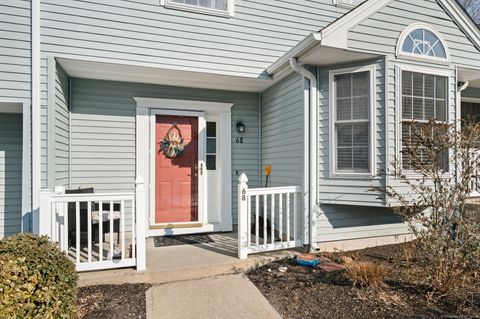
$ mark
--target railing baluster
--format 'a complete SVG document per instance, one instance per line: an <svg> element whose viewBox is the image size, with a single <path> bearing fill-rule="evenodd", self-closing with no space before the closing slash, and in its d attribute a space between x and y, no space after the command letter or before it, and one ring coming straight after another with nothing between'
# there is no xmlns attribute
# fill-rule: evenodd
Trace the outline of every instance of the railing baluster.
<svg viewBox="0 0 480 319"><path fill-rule="evenodd" d="M76 232L75 230L76 238L76 260L77 264L80 263L80 217L80 202L76 201L78 202L75 202L75 218Z"/></svg>
<svg viewBox="0 0 480 319"><path fill-rule="evenodd" d="M258 247L259 243L259 197L260 196L256 195L255 210L255 243Z"/></svg>
<svg viewBox="0 0 480 319"><path fill-rule="evenodd" d="M282 221L283 209L283 194L280 193L279 196L279 236L281 243L283 240L283 236L282 238L283 232L283 225Z"/></svg>
<svg viewBox="0 0 480 319"><path fill-rule="evenodd" d="M88 262L91 262L92 260L92 217L91 215L92 211L91 206L92 202L88 200L87 205L87 236L88 244L87 242L88 250L88 254L87 259L88 257Z"/></svg>
<svg viewBox="0 0 480 319"><path fill-rule="evenodd" d="M263 201L264 207L262 215L263 221L263 240L264 244L267 244L267 202L268 198L267 194L264 194L263 197Z"/></svg>
<svg viewBox="0 0 480 319"><path fill-rule="evenodd" d="M276 197L274 193L272 194L271 195L271 243L273 244L275 241L275 199Z"/></svg>
<svg viewBox="0 0 480 319"><path fill-rule="evenodd" d="M251 219L252 221L251 214L251 195L247 194L247 222L248 228L247 237L248 247L252 246L251 245Z"/></svg>
<svg viewBox="0 0 480 319"><path fill-rule="evenodd" d="M98 213L98 217L99 243L99 261L103 261L103 202L101 201L99 201Z"/></svg>
<svg viewBox="0 0 480 319"><path fill-rule="evenodd" d="M297 239L298 230L297 227L297 199L298 195L297 193L293 193L293 214L294 218L293 222L294 234L294 240L296 243Z"/></svg>
<svg viewBox="0 0 480 319"><path fill-rule="evenodd" d="M121 200L121 214L120 219L121 237L121 256L122 260L125 259L125 217L124 211L125 201L123 200Z"/></svg>
<svg viewBox="0 0 480 319"><path fill-rule="evenodd" d="M109 258L113 260L114 252L113 232L114 229L113 224L114 220L113 219L113 201L110 201L110 210L109 214L110 214L109 218L110 224L110 245Z"/></svg>
<svg viewBox="0 0 480 319"><path fill-rule="evenodd" d="M287 193L286 196L286 224L287 242L291 241L290 240L290 222L291 224L290 217L290 193Z"/></svg>
<svg viewBox="0 0 480 319"><path fill-rule="evenodd" d="M68 213L68 209L62 209L63 217L63 236L62 240L61 247L63 247L63 251L67 252L68 254ZM67 203L67 208L68 208L68 204Z"/></svg>

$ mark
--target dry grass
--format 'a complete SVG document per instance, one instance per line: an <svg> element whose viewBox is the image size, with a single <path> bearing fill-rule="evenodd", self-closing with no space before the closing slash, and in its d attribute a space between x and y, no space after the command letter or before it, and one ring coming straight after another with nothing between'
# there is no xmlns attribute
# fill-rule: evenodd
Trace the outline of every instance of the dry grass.
<svg viewBox="0 0 480 319"><path fill-rule="evenodd" d="M359 262L352 260L345 263L346 270L346 274L348 278L354 285L358 285L363 287L376 288L381 287L383 284L385 276L385 269L383 266L373 262Z"/></svg>

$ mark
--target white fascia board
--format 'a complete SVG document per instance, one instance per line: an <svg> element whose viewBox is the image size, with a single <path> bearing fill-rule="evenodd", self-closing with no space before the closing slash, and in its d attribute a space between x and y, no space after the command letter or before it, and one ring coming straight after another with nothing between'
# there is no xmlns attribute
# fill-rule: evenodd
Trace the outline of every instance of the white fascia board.
<svg viewBox="0 0 480 319"><path fill-rule="evenodd" d="M450 13L453 20L458 23L460 27L466 34L478 49L480 50L480 31L478 27L474 23L464 10L460 6L460 5L457 1L453 0L439 0L440 5L445 9L447 13Z"/></svg>
<svg viewBox="0 0 480 319"><path fill-rule="evenodd" d="M289 61L291 57L297 57L305 53L321 42L321 33L315 32L308 35L300 42L270 66L266 70L267 74L275 74L282 73L278 70L285 71L284 68L290 69Z"/></svg>
<svg viewBox="0 0 480 319"><path fill-rule="evenodd" d="M394 0L370 0L365 2L332 23L320 31L322 40L322 45L348 49L348 31L352 28L360 23Z"/></svg>

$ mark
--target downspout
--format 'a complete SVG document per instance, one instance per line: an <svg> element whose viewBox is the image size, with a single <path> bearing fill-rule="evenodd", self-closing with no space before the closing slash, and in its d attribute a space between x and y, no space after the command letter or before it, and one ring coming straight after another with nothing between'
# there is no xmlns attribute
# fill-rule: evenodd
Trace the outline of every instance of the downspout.
<svg viewBox="0 0 480 319"><path fill-rule="evenodd" d="M258 98L258 104L259 108L258 113L259 136L258 152L259 156L259 163L258 167L259 171L258 173L259 183L258 187L261 188L263 183L262 182L262 177L263 165L262 160L263 162L262 151L262 142L263 144L262 137L262 124L263 126L262 119L263 106L262 103L262 92L260 92Z"/></svg>
<svg viewBox="0 0 480 319"><path fill-rule="evenodd" d="M465 90L469 85L469 81L467 81L463 83L457 89L456 100L455 121L455 126L456 130L460 132L461 128L461 92ZM455 156L455 164L456 168L455 177L455 182L458 182L458 178L460 171L460 169L458 161ZM455 74L455 78L457 86L461 83L459 82L458 81L458 69L456 66Z"/></svg>
<svg viewBox="0 0 480 319"><path fill-rule="evenodd" d="M68 189L72 189L72 183L71 179L72 175L72 149L71 151L72 145L71 139L72 135L71 133L72 129L71 130L72 121L72 80L70 76L68 79L68 103L67 107L68 111L68 161Z"/></svg>
<svg viewBox="0 0 480 319"><path fill-rule="evenodd" d="M40 0L34 0L31 4L31 126L32 154L31 158L32 164L31 168L32 172L32 230L34 232L38 232L38 222L40 201L41 177L41 90L41 72L40 21Z"/></svg>
<svg viewBox="0 0 480 319"><path fill-rule="evenodd" d="M307 184L309 188L307 192L309 196L309 247L310 252L314 252L319 250L316 244L316 225L317 213L319 210L317 198L317 176L318 172L317 163L317 128L318 124L317 117L318 102L317 93L317 80L315 75L299 64L297 58L293 57L289 60L292 69L296 72L301 75L309 81L309 96L308 103L305 103L304 112L309 115L309 124L304 123L304 136L309 136L309 144L305 143L309 149L309 159L304 161L304 165L309 177Z"/></svg>

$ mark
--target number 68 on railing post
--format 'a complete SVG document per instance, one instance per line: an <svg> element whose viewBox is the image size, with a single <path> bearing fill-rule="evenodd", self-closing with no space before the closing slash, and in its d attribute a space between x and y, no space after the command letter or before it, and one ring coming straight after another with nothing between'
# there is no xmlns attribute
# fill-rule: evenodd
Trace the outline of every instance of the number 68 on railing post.
<svg viewBox="0 0 480 319"><path fill-rule="evenodd" d="M247 186L248 179L245 173L242 173L238 179L238 243L239 241L238 250L238 259L246 259L248 254L248 243L249 225L248 218L249 220L248 211L248 198L247 194L248 188L248 184Z"/></svg>

